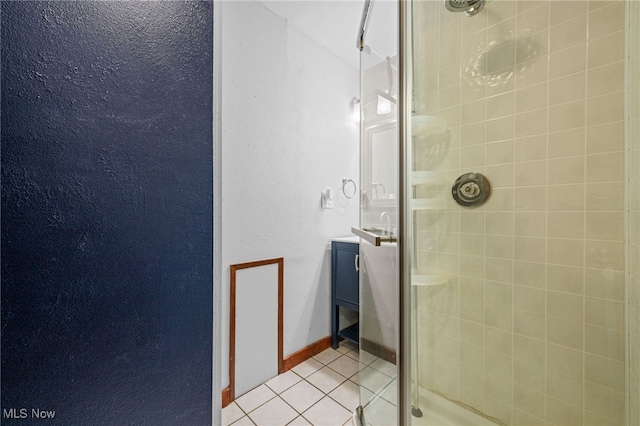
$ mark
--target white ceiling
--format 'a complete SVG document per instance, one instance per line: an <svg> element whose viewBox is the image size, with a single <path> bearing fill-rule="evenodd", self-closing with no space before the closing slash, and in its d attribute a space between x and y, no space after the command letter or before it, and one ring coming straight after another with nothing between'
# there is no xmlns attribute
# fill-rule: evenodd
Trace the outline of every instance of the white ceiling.
<svg viewBox="0 0 640 426"><path fill-rule="evenodd" d="M357 69L359 68L359 51L356 46L360 23L365 0L267 0L262 2L265 6L286 19L298 29ZM396 13L397 2L388 0L373 0L365 43L374 47L375 51L384 56L394 56L397 50L395 33L394 28L389 28L389 22L379 22L387 20ZM391 34L388 38L385 34Z"/></svg>

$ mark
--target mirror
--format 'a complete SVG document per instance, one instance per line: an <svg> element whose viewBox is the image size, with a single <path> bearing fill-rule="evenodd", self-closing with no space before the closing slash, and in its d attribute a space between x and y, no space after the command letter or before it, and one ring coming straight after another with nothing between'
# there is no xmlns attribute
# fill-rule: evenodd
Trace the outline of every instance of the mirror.
<svg viewBox="0 0 640 426"><path fill-rule="evenodd" d="M364 154L362 191L365 204L384 206L394 204L397 197L398 180L397 171L397 126L395 121L379 124L365 129L365 134L363 150Z"/></svg>

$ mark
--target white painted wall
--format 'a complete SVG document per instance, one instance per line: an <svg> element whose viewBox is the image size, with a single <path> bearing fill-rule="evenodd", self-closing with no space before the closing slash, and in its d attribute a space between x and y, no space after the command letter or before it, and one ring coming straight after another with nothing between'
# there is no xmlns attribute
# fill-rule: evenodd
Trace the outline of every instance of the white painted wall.
<svg viewBox="0 0 640 426"><path fill-rule="evenodd" d="M222 387L228 385L229 291L229 265L274 257L285 257L284 352L286 356L330 334L330 274L329 237L350 234L350 227L358 224L359 209L357 197L348 201L341 193L342 178L347 177L358 182L358 126L350 121L349 100L359 92L357 70L303 34L281 17L267 9L259 1L222 2L216 22L221 26L221 52L216 54L221 62L221 194L215 194L220 198L222 230L220 247L222 268ZM333 188L336 195L333 210L320 209L320 192L327 187Z"/></svg>

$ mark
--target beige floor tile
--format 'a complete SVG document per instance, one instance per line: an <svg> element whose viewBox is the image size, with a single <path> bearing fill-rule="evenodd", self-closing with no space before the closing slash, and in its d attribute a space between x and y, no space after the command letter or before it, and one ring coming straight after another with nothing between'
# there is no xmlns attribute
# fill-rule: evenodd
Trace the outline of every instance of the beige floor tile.
<svg viewBox="0 0 640 426"><path fill-rule="evenodd" d="M312 426L304 417L300 416L299 416L296 418L290 423L286 426Z"/></svg>
<svg viewBox="0 0 640 426"><path fill-rule="evenodd" d="M351 415L351 413L332 399L328 397L324 397L324 398L307 410L303 415L313 426L331 426L342 425L348 420Z"/></svg>
<svg viewBox="0 0 640 426"><path fill-rule="evenodd" d="M290 422L298 416L298 413L279 397L276 397L249 413L249 416L254 423L258 426L276 426L285 425Z"/></svg>
<svg viewBox="0 0 640 426"><path fill-rule="evenodd" d="M281 374L266 382L266 385L277 394L281 393L302 380L302 378L290 370L286 372Z"/></svg>
<svg viewBox="0 0 640 426"><path fill-rule="evenodd" d="M311 358L303 362L292 368L292 371L299 375L300 377L304 378L308 376L322 368L323 364L316 360Z"/></svg>
<svg viewBox="0 0 640 426"><path fill-rule="evenodd" d="M316 387L324 393L328 393L337 387L342 383L347 380L345 377L339 374L328 367L324 367L306 378L307 381Z"/></svg>
<svg viewBox="0 0 640 426"><path fill-rule="evenodd" d="M303 412L325 396L325 394L306 381L301 381L280 395L287 403L300 413Z"/></svg>
<svg viewBox="0 0 640 426"><path fill-rule="evenodd" d="M250 420L250 418L246 415L242 417L234 423L231 425L236 426L255 426L254 422Z"/></svg>
<svg viewBox="0 0 640 426"><path fill-rule="evenodd" d="M245 415L245 414L235 402L233 402L222 409L222 424L225 426L229 425L236 421Z"/></svg>
<svg viewBox="0 0 640 426"><path fill-rule="evenodd" d="M325 365L326 365L332 362L338 358L342 356L342 353L337 351L332 348L329 348L314 356L313 358L318 361Z"/></svg>
<svg viewBox="0 0 640 426"><path fill-rule="evenodd" d="M235 401L238 405L244 412L248 413L252 411L258 407L276 396L274 392L265 385L263 384L241 396L235 399Z"/></svg>
<svg viewBox="0 0 640 426"><path fill-rule="evenodd" d="M359 368L359 363L355 360L347 356L342 356L329 364L328 363L328 367L342 375L347 378L351 377L358 372Z"/></svg>
<svg viewBox="0 0 640 426"><path fill-rule="evenodd" d="M330 393L329 396L344 407L349 411L353 412L360 404L359 391L359 387L354 383L350 381L346 381Z"/></svg>

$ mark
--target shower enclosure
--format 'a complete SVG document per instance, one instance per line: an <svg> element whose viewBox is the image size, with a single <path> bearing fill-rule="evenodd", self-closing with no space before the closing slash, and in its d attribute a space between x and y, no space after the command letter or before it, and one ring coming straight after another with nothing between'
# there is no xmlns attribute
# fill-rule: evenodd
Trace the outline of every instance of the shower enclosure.
<svg viewBox="0 0 640 426"><path fill-rule="evenodd" d="M368 2L361 53L362 157L362 200L361 227L394 237L378 246L361 243L361 398L363 422L370 425L492 424L511 425L640 425L640 7L636 1L491 0L486 2L425 0L410 2Z"/></svg>

